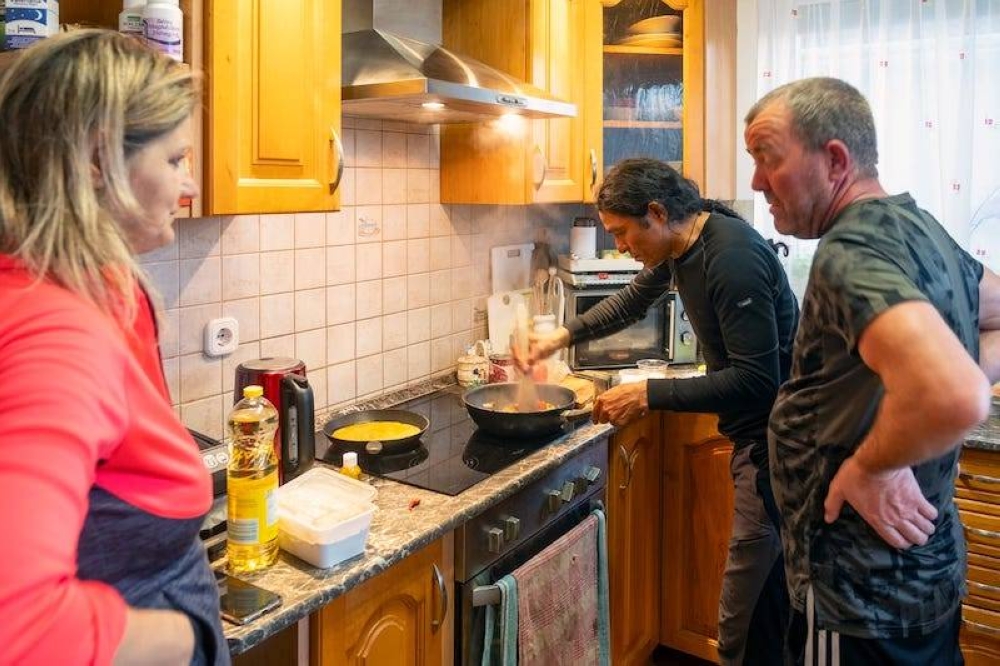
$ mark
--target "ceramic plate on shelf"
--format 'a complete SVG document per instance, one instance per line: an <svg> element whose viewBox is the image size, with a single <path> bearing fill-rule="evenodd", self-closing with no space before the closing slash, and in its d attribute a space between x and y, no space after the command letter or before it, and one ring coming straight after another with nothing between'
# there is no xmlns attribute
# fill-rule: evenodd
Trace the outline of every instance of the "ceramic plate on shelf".
<svg viewBox="0 0 1000 666"><path fill-rule="evenodd" d="M629 36L617 42L618 45L639 47L656 48L678 48L682 47L682 41L679 34L643 34Z"/></svg>
<svg viewBox="0 0 1000 666"><path fill-rule="evenodd" d="M675 34L679 37L680 16L674 15L664 15L651 17L637 22L627 28L627 32L631 34L656 34L660 35L669 34Z"/></svg>

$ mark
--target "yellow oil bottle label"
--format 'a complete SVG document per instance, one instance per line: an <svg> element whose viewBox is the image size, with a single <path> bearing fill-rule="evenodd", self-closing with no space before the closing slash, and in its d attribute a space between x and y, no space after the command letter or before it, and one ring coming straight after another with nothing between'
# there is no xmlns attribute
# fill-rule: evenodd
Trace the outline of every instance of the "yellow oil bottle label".
<svg viewBox="0 0 1000 666"><path fill-rule="evenodd" d="M238 545L250 545L270 542L277 537L277 498L278 476L276 471L261 478L242 478L230 476L227 482L228 506L227 524L228 540Z"/></svg>

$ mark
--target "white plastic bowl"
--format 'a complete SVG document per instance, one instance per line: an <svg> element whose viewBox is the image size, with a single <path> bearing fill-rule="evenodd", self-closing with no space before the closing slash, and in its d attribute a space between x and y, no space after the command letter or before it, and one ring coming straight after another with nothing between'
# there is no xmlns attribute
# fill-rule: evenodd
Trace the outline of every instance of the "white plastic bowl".
<svg viewBox="0 0 1000 666"><path fill-rule="evenodd" d="M328 568L364 552L373 513L376 509L372 501L377 493L375 488L326 468L314 468L277 489L278 513L279 547L320 568Z"/></svg>

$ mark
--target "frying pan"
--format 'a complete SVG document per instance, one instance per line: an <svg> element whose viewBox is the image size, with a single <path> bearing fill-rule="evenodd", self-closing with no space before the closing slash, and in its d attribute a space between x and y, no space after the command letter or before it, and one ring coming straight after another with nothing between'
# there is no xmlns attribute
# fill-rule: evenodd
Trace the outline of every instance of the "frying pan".
<svg viewBox="0 0 1000 666"><path fill-rule="evenodd" d="M421 437L430 425L428 419L422 415L411 411L395 409L370 409L347 414L335 418L326 423L323 429L324 434L332 443L347 447L353 450L364 451L369 454L388 453L399 453L412 450L419 446ZM396 439L379 441L377 446L369 446L373 443L348 440L335 437L333 433L339 428L360 423L377 422L380 421L393 421L415 426L419 428L419 432L413 435Z"/></svg>
<svg viewBox="0 0 1000 666"><path fill-rule="evenodd" d="M471 389L464 394L463 401L470 415L479 428L495 436L517 438L537 438L559 432L566 423L589 417L593 407L573 410L575 395L571 389L555 384L536 384L539 399L552 404L553 408L531 412L505 412L500 410L505 406L516 402L519 384L511 382L485 385Z"/></svg>

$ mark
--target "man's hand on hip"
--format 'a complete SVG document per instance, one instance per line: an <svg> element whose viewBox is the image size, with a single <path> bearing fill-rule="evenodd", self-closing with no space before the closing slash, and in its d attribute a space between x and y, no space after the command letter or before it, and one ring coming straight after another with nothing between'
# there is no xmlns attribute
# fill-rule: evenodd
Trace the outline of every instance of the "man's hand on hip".
<svg viewBox="0 0 1000 666"><path fill-rule="evenodd" d="M924 545L935 530L933 522L939 513L924 497L910 467L875 473L869 472L853 456L846 459L831 482L824 504L826 523L833 523L839 516L844 502L849 503L868 524L890 545L899 549L906 549L914 545Z"/></svg>

